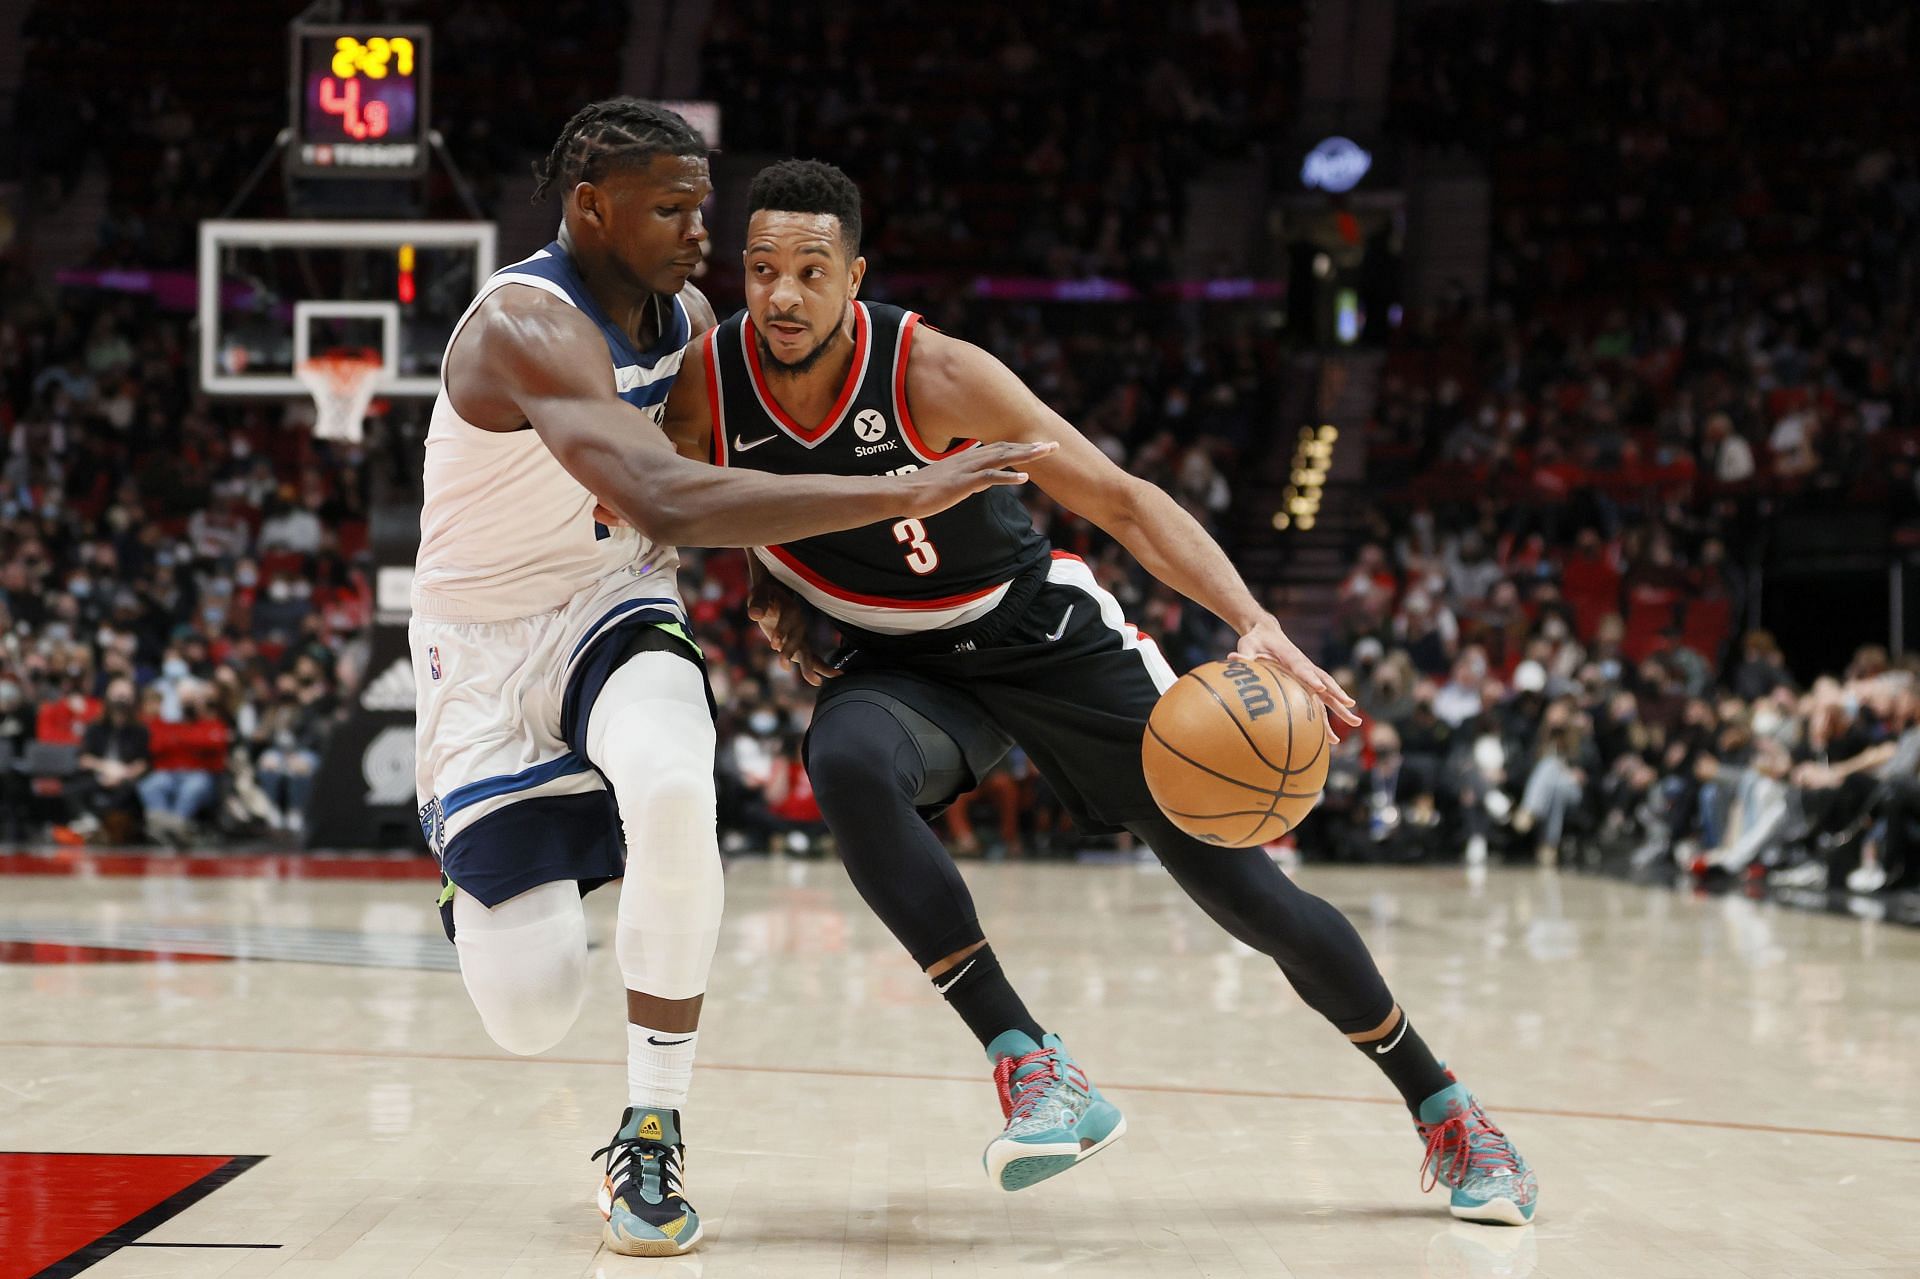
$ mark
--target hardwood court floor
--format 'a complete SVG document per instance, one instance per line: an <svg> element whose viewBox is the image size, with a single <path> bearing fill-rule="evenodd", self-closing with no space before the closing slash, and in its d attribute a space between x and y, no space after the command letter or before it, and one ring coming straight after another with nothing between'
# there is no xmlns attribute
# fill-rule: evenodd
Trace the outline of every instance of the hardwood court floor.
<svg viewBox="0 0 1920 1279"><path fill-rule="evenodd" d="M547 1058L514 1059L488 1041L468 1005L422 881L0 876L0 1007L0 1151L216 1157L197 1162L0 1159L0 1279L26 1279L67 1236L90 1240L191 1182L204 1197L164 1205L99 1246L87 1279L175 1276L509 1279L585 1276L1301 1276L1915 1276L1920 1267L1920 931L1545 872L1306 868L1300 878L1353 916L1428 1041L1451 1058L1540 1172L1544 1204L1536 1226L1516 1231L1454 1223L1416 1181L1421 1149L1377 1072L1295 1000L1269 964L1215 932L1156 869L1130 866L976 865L967 870L1002 957L1040 1019L1060 1031L1131 1120L1128 1138L1072 1173L1012 1197L989 1188L978 1157L999 1116L978 1050L828 862L736 861L692 1101L690 1186L709 1233L694 1259L644 1262L600 1254L588 1153L608 1137L623 1097L621 999L610 947L612 892L591 899L599 990L569 1038ZM114 962L110 947L216 958ZM265 1158L195 1182L229 1155Z"/></svg>

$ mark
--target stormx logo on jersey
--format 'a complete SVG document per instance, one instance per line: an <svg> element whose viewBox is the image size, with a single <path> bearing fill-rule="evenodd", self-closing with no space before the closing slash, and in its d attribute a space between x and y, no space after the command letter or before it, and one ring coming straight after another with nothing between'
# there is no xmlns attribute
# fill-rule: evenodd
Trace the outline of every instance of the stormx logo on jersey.
<svg viewBox="0 0 1920 1279"><path fill-rule="evenodd" d="M860 439L867 442L867 447L857 446L854 454L862 457L897 448L898 440L888 440L884 443L877 443L887 434L888 424L883 414L873 408L861 411L855 418L854 429Z"/></svg>

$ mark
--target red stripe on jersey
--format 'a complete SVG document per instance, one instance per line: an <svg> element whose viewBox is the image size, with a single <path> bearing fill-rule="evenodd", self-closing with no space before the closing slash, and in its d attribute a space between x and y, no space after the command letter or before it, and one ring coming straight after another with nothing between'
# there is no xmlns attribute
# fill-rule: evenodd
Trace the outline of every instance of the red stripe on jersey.
<svg viewBox="0 0 1920 1279"><path fill-rule="evenodd" d="M1056 549L1051 551L1051 558L1055 560L1069 560L1082 563L1086 562L1081 557L1071 553Z"/></svg>
<svg viewBox="0 0 1920 1279"><path fill-rule="evenodd" d="M920 319L918 313L908 313L901 325L894 375L894 406L901 429L909 444L924 460L937 461L958 453L976 445L978 440L964 439L955 442L945 451L933 450L921 437L912 419L908 405L907 388L907 366L914 333Z"/></svg>
<svg viewBox="0 0 1920 1279"><path fill-rule="evenodd" d="M837 426L855 395L864 376L869 340L869 325L864 305L854 302L855 339L853 356L846 379L838 398L821 423L810 430L800 425L780 405L767 385L761 363L756 330L750 317L743 318L742 334L750 375L762 405L781 426L808 444L817 443Z"/></svg>
<svg viewBox="0 0 1920 1279"><path fill-rule="evenodd" d="M706 365L706 377L712 433L712 460L715 465L723 467L728 466L723 403L720 392L716 340L717 326L704 335L703 348Z"/></svg>
<svg viewBox="0 0 1920 1279"><path fill-rule="evenodd" d="M833 583L806 566L780 546L769 546L762 548L805 581L822 592L849 603L905 610L941 610L955 608L980 600L1003 588L1006 583L998 583L973 592L931 600L908 600L851 592Z"/></svg>

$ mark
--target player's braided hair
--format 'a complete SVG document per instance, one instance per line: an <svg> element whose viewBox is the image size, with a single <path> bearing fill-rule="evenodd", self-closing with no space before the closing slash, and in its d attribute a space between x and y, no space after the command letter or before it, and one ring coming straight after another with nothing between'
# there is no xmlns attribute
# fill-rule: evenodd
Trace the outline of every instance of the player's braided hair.
<svg viewBox="0 0 1920 1279"><path fill-rule="evenodd" d="M616 164L646 163L657 155L706 155L708 149L699 133L678 114L662 106L626 95L592 103L581 109L566 123L549 154L532 169L537 182L533 197L537 202L557 187L563 194L582 181L594 181Z"/></svg>
<svg viewBox="0 0 1920 1279"><path fill-rule="evenodd" d="M794 160L780 161L760 171L750 183L747 214L766 209L787 212L829 214L839 219L842 240L850 260L858 255L862 232L860 190L840 168L819 160Z"/></svg>

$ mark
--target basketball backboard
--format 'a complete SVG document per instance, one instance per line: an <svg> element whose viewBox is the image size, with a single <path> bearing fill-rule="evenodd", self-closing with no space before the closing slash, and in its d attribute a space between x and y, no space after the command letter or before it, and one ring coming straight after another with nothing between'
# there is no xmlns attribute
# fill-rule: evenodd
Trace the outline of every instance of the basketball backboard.
<svg viewBox="0 0 1920 1279"><path fill-rule="evenodd" d="M496 263L496 227L488 222L409 221L209 220L200 224L198 291L200 387L222 395L301 396L307 391L294 371L306 357L337 346L379 350L385 370L381 394L429 397L437 393L440 363L451 329Z"/></svg>

